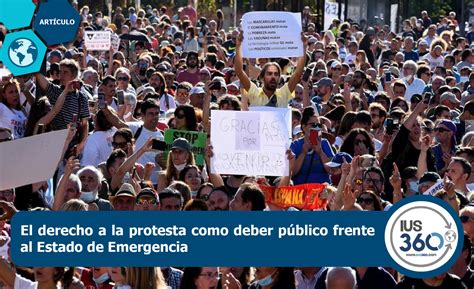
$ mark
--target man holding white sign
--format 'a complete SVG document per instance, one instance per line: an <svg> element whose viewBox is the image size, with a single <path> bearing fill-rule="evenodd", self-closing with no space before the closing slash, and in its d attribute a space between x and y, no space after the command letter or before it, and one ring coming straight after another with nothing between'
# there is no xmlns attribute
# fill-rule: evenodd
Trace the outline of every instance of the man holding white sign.
<svg viewBox="0 0 474 289"><path fill-rule="evenodd" d="M305 64L305 52L307 48L308 39L301 31L301 15L297 13L299 21L290 21L296 19L294 13L279 12L276 14L264 12L247 13L243 18L244 30L238 37L236 44L235 71L241 83L241 87L245 90L242 101L244 101L246 95L251 106L287 107L294 91L302 76ZM263 83L263 87L259 88L251 81L243 69L242 48L245 50L244 56L253 58L261 56L261 50L252 50L257 45L263 43L257 42L261 38L267 42L266 38L273 39L267 47L263 46L258 49L264 49L265 53L265 57L280 57L299 56L296 70L285 85L278 89L281 75L281 67L275 62L268 63L263 66L259 76L260 81ZM299 31L301 35L301 42L295 44L295 41L284 41L290 31L293 36ZM263 35L261 36L252 36L244 42L243 32L253 33L245 35ZM283 40L278 42L278 46L272 46L271 43L276 43L276 39ZM285 22L280 14L286 15L288 20ZM247 14L251 14L253 18L246 17ZM246 31L246 27L252 31ZM250 45L254 47L249 49ZM302 48L298 47L302 44Z"/></svg>

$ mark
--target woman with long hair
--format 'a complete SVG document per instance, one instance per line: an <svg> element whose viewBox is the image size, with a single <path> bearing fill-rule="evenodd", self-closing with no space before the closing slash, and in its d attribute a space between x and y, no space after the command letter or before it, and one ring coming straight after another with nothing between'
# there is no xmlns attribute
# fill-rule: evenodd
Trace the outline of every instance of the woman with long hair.
<svg viewBox="0 0 474 289"><path fill-rule="evenodd" d="M67 288L73 281L74 273L74 267L69 267L67 271L64 267L33 267L34 277L34 282L21 276L15 272L11 264L6 259L0 260L0 278L5 282L3 284L15 289L26 288L48 289L55 288Z"/></svg>
<svg viewBox="0 0 474 289"><path fill-rule="evenodd" d="M369 211L383 211L383 208L380 199L374 192L370 191L364 191L357 197L356 201L364 210Z"/></svg>
<svg viewBox="0 0 474 289"><path fill-rule="evenodd" d="M167 164L166 170L160 172L158 176L158 187L157 191L160 192L175 180L179 180L180 173L186 166L191 165L195 165L194 155L191 150L191 146L187 140L183 138L178 138L172 143L170 151L168 155Z"/></svg>
<svg viewBox="0 0 474 289"><path fill-rule="evenodd" d="M195 198L198 190L203 182L203 180L200 169L197 166L193 165L188 165L180 172L179 176L179 180L184 182L190 187L191 191L192 198Z"/></svg>
<svg viewBox="0 0 474 289"><path fill-rule="evenodd" d="M198 131L198 123L196 113L194 107L190 105L179 105L174 112L175 120L175 129L180 130L194 131Z"/></svg>
<svg viewBox="0 0 474 289"><path fill-rule="evenodd" d="M139 289L143 288L152 289L166 289L167 287L162 273L159 267L127 267L125 271L125 284L129 285L133 289Z"/></svg>
<svg viewBox="0 0 474 289"><path fill-rule="evenodd" d="M19 83L13 80L6 82L0 90L0 127L6 128L10 129L13 135L14 139L21 138L25 136L25 132L27 119L27 115L23 107L20 102L20 90Z"/></svg>
<svg viewBox="0 0 474 289"><path fill-rule="evenodd" d="M368 132L365 129L355 128L352 129L344 140L343 144L341 145L340 152L345 152L349 154L353 157L362 155L366 154L375 155L375 148L372 140Z"/></svg>
<svg viewBox="0 0 474 289"><path fill-rule="evenodd" d="M198 51L199 51L199 47L197 39L195 34L195 28L192 26L186 28L186 37L184 41L183 52Z"/></svg>

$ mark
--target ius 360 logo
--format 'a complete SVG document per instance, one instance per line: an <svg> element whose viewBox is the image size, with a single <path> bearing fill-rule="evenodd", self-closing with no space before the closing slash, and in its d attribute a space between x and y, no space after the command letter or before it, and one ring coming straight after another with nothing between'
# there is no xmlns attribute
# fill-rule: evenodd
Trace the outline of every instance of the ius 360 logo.
<svg viewBox="0 0 474 289"><path fill-rule="evenodd" d="M437 232L432 232L426 235L423 235L422 228L422 220L400 220L400 231L404 233L399 236L403 239L404 245L398 248L403 252L407 252L406 256L438 256L435 252L440 251L443 247L450 248L452 247L451 243L456 239L456 234L452 229L445 232L444 236ZM434 252L432 253L420 253L426 250ZM417 253L407 253L411 251L419 252ZM449 230L450 225L446 226Z"/></svg>
<svg viewBox="0 0 474 289"><path fill-rule="evenodd" d="M408 202L397 209L388 220L385 232L385 241L387 250L394 261L403 268L412 272L419 273L423 273L432 272L442 267L451 260L456 250L459 237L455 219L444 207L433 202L425 201Z"/></svg>

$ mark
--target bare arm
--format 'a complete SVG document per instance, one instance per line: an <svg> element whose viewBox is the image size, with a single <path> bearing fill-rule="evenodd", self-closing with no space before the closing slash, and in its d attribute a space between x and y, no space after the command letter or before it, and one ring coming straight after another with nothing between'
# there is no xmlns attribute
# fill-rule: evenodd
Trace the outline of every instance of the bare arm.
<svg viewBox="0 0 474 289"><path fill-rule="evenodd" d="M73 171L77 170L80 166L80 162L78 159L74 159L74 157L70 157L67 162L66 164L64 173L57 187L52 208L52 210L57 211L59 211L61 207L64 203L64 200L66 192L66 187L68 180L71 175Z"/></svg>
<svg viewBox="0 0 474 289"><path fill-rule="evenodd" d="M146 152L151 148L153 138L151 138L147 140L147 141L142 147L125 160L125 161L119 168L116 173L112 176L111 185L111 190L112 192L121 186L123 177L124 177L127 172L132 170L133 167L139 158Z"/></svg>
<svg viewBox="0 0 474 289"><path fill-rule="evenodd" d="M311 102L310 96L310 92L309 83L307 82L302 81L303 89L303 107L307 107L312 105Z"/></svg>
<svg viewBox="0 0 474 289"><path fill-rule="evenodd" d="M107 106L101 111L103 111L108 121L115 127L119 129L122 128L128 128L127 124L122 120L116 114L110 110L108 106Z"/></svg>
<svg viewBox="0 0 474 289"><path fill-rule="evenodd" d="M211 92L208 87L210 82L207 82L205 86L205 95L203 105L203 118L202 123L207 133L210 134L210 124L209 120L210 116L210 108L211 96Z"/></svg>
<svg viewBox="0 0 474 289"><path fill-rule="evenodd" d="M420 179L423 175L424 173L428 171L427 161L428 151L430 147L432 139L429 135L426 135L426 136L422 138L421 146L420 148L420 152L417 164L417 178Z"/></svg>
<svg viewBox="0 0 474 289"><path fill-rule="evenodd" d="M72 83L74 80L67 84L65 89L62 92L56 101L56 102L52 109L36 123L37 127L39 123L40 124L48 125L61 110L62 108L67 95L71 90Z"/></svg>
<svg viewBox="0 0 474 289"><path fill-rule="evenodd" d="M243 33L241 32L237 38L236 43L236 54L234 60L234 66L236 74L239 79L241 84L241 88L245 89L247 91L250 89L251 83L249 78L245 72L243 70L243 61L242 57L241 46L243 38Z"/></svg>
<svg viewBox="0 0 474 289"><path fill-rule="evenodd" d="M209 180L215 187L224 186L224 182L220 174L211 173L211 171L209 168ZM206 148L205 159L207 167L210 168L211 160L211 159L213 155L212 146L210 145L209 144Z"/></svg>
<svg viewBox="0 0 474 289"><path fill-rule="evenodd" d="M36 73L35 76L36 80L36 84L38 85L42 92L46 92L50 84L48 80L47 80L45 76L40 73Z"/></svg>
<svg viewBox="0 0 474 289"><path fill-rule="evenodd" d="M416 106L414 110L409 116L403 124L408 130L411 130L416 121L418 116L427 108L427 105L422 101L421 100Z"/></svg>
<svg viewBox="0 0 474 289"><path fill-rule="evenodd" d="M290 78L288 82L288 87L290 92L293 92L295 89L297 84L300 82L302 74L303 74L306 60L306 54L308 39L303 33L301 33L301 37L303 42L303 50L304 54L298 58L298 62L296 68L296 69L293 74Z"/></svg>

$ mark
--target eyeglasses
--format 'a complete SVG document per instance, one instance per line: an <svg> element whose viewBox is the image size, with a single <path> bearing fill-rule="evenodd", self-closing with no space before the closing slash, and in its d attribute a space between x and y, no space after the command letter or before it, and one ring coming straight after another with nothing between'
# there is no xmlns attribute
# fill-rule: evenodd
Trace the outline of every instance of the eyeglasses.
<svg viewBox="0 0 474 289"><path fill-rule="evenodd" d="M117 77L117 81L129 81L129 78L127 77Z"/></svg>
<svg viewBox="0 0 474 289"><path fill-rule="evenodd" d="M122 142L120 143L116 142L112 142L112 146L115 148L126 148L128 144L127 142Z"/></svg>
<svg viewBox="0 0 474 289"><path fill-rule="evenodd" d="M155 205L157 202L158 201L154 198L139 198L138 200L137 198L136 204L140 205L144 205L146 204L151 205Z"/></svg>
<svg viewBox="0 0 474 289"><path fill-rule="evenodd" d="M441 132L439 133L448 132L451 130L440 127L438 127L434 129L436 132Z"/></svg>
<svg viewBox="0 0 474 289"><path fill-rule="evenodd" d="M217 278L219 277L219 273L217 272L207 272L205 273L201 273L200 276L203 276L207 278Z"/></svg>
<svg viewBox="0 0 474 289"><path fill-rule="evenodd" d="M374 199L369 197L367 198L360 197L357 199L357 203L360 204L365 203L367 205L372 205L374 203Z"/></svg>
<svg viewBox="0 0 474 289"><path fill-rule="evenodd" d="M462 223L464 223L473 222L474 220L474 218L466 215L462 215L464 216L460 216L460 219Z"/></svg>

